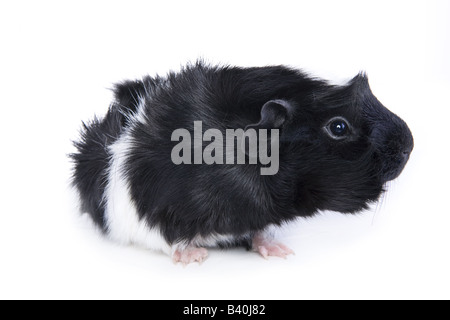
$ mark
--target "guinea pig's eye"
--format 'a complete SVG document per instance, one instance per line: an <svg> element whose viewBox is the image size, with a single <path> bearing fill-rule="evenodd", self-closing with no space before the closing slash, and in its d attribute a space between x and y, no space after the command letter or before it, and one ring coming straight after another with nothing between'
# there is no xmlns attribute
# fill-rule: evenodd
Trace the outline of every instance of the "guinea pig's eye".
<svg viewBox="0 0 450 320"><path fill-rule="evenodd" d="M345 119L341 117L336 117L330 120L325 128L328 134L334 139L339 139L337 140L343 139L350 134L350 127L346 119Z"/></svg>

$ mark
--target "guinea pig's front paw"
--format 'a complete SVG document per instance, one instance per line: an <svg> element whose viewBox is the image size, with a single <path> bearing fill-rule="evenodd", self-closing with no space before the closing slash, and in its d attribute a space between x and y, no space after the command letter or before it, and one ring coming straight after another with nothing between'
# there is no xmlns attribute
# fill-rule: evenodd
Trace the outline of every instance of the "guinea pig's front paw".
<svg viewBox="0 0 450 320"><path fill-rule="evenodd" d="M252 246L254 251L258 252L261 256L267 259L271 256L276 257L285 258L289 255L294 253L294 251L283 244L267 238L263 235L258 235L253 238L253 244Z"/></svg>
<svg viewBox="0 0 450 320"><path fill-rule="evenodd" d="M173 261L176 263L180 262L185 266L191 263L197 262L201 263L206 259L208 255L208 251L204 248L200 248L189 246L183 249L176 249L173 254L172 257Z"/></svg>

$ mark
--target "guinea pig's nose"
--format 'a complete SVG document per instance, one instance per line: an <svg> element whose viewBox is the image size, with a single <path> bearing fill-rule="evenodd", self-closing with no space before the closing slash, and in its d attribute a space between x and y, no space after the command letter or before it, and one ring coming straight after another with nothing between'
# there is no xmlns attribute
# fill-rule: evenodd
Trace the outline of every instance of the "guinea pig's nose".
<svg viewBox="0 0 450 320"><path fill-rule="evenodd" d="M410 144L406 147L405 147L402 153L404 154L402 155L406 155L408 156L412 153L413 149L413 144Z"/></svg>
<svg viewBox="0 0 450 320"><path fill-rule="evenodd" d="M411 139L407 146L405 146L401 154L402 154L403 158L405 158L407 161L409 158L411 153L412 153L414 146L414 144Z"/></svg>
<svg viewBox="0 0 450 320"><path fill-rule="evenodd" d="M403 151L401 155L402 155L403 159L403 162L406 163L409 159L410 155L412 151L413 150L406 150L408 151Z"/></svg>

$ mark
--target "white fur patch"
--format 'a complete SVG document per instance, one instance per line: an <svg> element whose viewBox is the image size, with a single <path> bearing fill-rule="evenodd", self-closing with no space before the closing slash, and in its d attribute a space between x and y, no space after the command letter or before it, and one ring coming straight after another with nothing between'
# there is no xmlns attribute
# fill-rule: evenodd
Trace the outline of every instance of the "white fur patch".
<svg viewBox="0 0 450 320"><path fill-rule="evenodd" d="M133 117L135 121L145 125L146 124L148 123L147 115L145 113L145 98L140 96L139 98L138 105L136 112L133 115ZM134 122L130 122L133 123L135 123Z"/></svg>
<svg viewBox="0 0 450 320"><path fill-rule="evenodd" d="M122 244L135 244L150 249L164 252L168 254L172 252L170 245L164 239L158 230L147 225L146 221L139 218L136 208L131 198L129 184L125 176L124 169L124 164L127 158L132 141L128 133L126 131L110 148L111 155L108 182L105 192L106 209L105 216L107 225L108 235L114 240Z"/></svg>
<svg viewBox="0 0 450 320"><path fill-rule="evenodd" d="M214 247L218 245L220 243L232 243L236 240L236 236L228 235L212 234L212 235L205 237L198 236L194 238L194 239L191 243L192 245L200 247Z"/></svg>

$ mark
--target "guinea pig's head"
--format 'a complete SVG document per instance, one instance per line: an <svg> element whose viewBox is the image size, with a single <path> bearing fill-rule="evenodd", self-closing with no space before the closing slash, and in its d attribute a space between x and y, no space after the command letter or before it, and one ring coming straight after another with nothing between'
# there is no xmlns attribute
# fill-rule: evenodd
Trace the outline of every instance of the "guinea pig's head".
<svg viewBox="0 0 450 320"><path fill-rule="evenodd" d="M398 177L404 168L413 149L413 137L407 125L404 121L381 104L371 91L366 75L360 74L344 86L334 86L324 85L307 99L303 97L269 102L262 110L274 119L280 129L280 169L287 162L296 176L299 201L313 210L332 210L347 213L356 212L366 208L368 203L375 201L380 197L386 183Z"/></svg>

